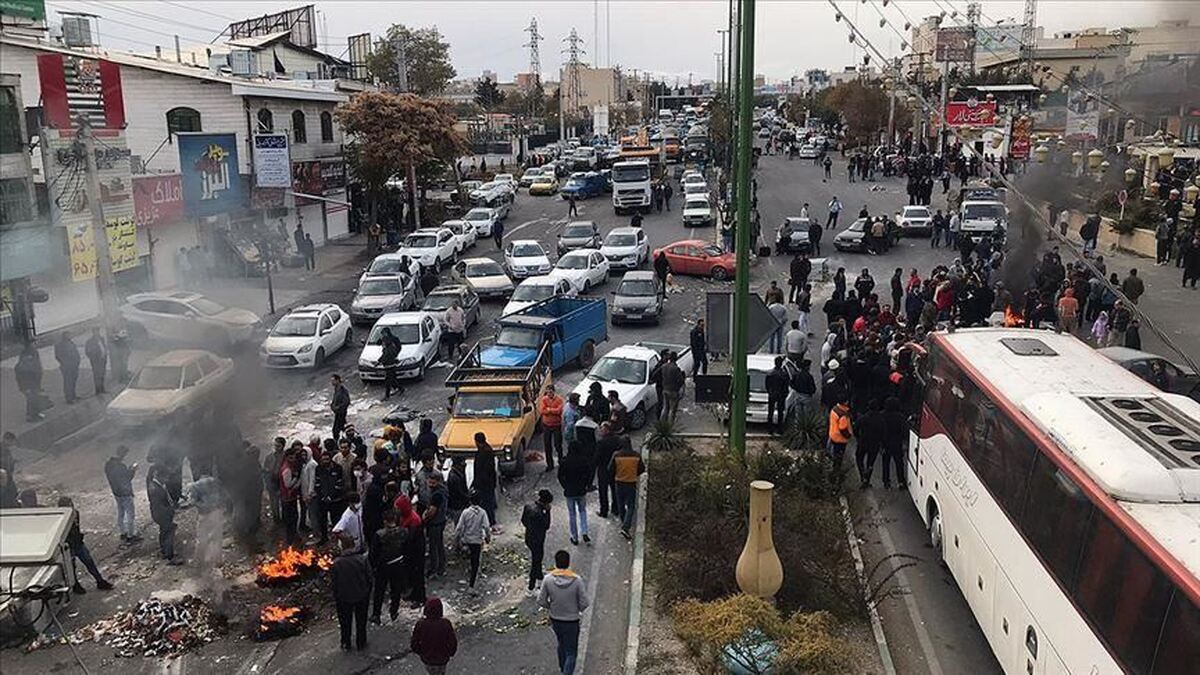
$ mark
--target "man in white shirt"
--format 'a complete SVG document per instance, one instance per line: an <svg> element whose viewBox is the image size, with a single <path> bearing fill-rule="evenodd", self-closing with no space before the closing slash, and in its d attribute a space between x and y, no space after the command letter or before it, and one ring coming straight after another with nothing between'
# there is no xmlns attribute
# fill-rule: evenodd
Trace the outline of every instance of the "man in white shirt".
<svg viewBox="0 0 1200 675"><path fill-rule="evenodd" d="M825 228L828 229L836 229L839 215L843 207L839 199L835 195L829 203L828 208L829 212Z"/></svg>
<svg viewBox="0 0 1200 675"><path fill-rule="evenodd" d="M953 213L949 221L948 236L948 246L953 249L957 247L958 238L961 222L960 216L956 213Z"/></svg>
<svg viewBox="0 0 1200 675"><path fill-rule="evenodd" d="M466 329L465 322L465 313L459 300L455 299L449 308L445 311L443 321L446 333L445 338L447 349L447 359L456 360L459 355L460 349L463 343Z"/></svg>
<svg viewBox="0 0 1200 675"><path fill-rule="evenodd" d="M333 529L334 536L353 542L353 550L360 553L365 550L364 545L362 519L360 508L360 499L356 491L350 491L347 496L348 506L343 512L338 522Z"/></svg>
<svg viewBox="0 0 1200 675"><path fill-rule="evenodd" d="M788 356L797 363L807 350L807 334L801 329L799 320L793 320L791 324L791 329L784 335L785 348Z"/></svg>
<svg viewBox="0 0 1200 675"><path fill-rule="evenodd" d="M302 449L307 459L301 470L301 506L299 528L302 532L310 529L308 522L316 524L321 521L316 511L318 504L314 493L315 487L315 473L318 464L308 449Z"/></svg>

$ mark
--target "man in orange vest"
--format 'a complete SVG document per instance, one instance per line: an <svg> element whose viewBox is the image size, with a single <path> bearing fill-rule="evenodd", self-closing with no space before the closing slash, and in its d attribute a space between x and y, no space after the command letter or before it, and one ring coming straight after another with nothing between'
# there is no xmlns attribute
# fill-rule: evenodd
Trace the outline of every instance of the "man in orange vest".
<svg viewBox="0 0 1200 675"><path fill-rule="evenodd" d="M829 450L832 456L835 466L840 469L847 444L853 436L853 432L851 424L849 405L844 401L836 404L830 411L828 433Z"/></svg>
<svg viewBox="0 0 1200 675"><path fill-rule="evenodd" d="M556 394L553 385L549 385L539 402L538 409L543 429L543 443L546 462L546 472L554 468L555 453L561 463L563 454L562 444L563 440L562 431L564 400Z"/></svg>

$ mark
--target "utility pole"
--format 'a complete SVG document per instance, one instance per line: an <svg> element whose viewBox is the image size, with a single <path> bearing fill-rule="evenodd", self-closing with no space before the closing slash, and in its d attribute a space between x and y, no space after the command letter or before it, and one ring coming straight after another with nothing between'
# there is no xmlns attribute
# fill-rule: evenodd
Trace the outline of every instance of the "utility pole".
<svg viewBox="0 0 1200 675"><path fill-rule="evenodd" d="M731 450L744 462L746 453L746 413L748 397L747 353L748 349L748 321L751 176L753 94L754 66L755 0L737 0L740 6L739 19L741 23L739 45L741 53L739 60L740 71L738 104L737 183L737 225L735 235L736 270L733 309L733 330L731 350L732 370L732 396L730 420L730 436Z"/></svg>
<svg viewBox="0 0 1200 675"><path fill-rule="evenodd" d="M394 45L397 73L397 80L396 89L397 93L403 93L408 92L408 73L406 47L406 38L402 35L398 33L393 41Z"/></svg>
<svg viewBox="0 0 1200 675"><path fill-rule="evenodd" d="M1025 0L1021 42L1023 69L1030 75L1032 80L1036 43L1037 0Z"/></svg>
<svg viewBox="0 0 1200 675"><path fill-rule="evenodd" d="M563 40L569 44L566 50L568 56L567 69L560 81L560 105L568 105L561 101L564 97L562 87L566 84L566 93L571 99L568 109L574 114L578 113L580 106L581 87L579 72L581 65L580 56L586 53L580 46L583 42L573 27L568 37ZM564 115L560 112L560 139L565 139Z"/></svg>
<svg viewBox="0 0 1200 675"><path fill-rule="evenodd" d="M727 41L728 29L716 29L721 41L721 49L718 53L718 71L717 75L718 91L718 95L728 83L725 74L725 53Z"/></svg>
<svg viewBox="0 0 1200 675"><path fill-rule="evenodd" d="M948 84L949 62L944 62L941 77L941 89L940 94L941 108L938 112L938 118L940 121L938 132L938 150L944 155L944 148L949 132L946 114L948 103Z"/></svg>
<svg viewBox="0 0 1200 675"><path fill-rule="evenodd" d="M96 160L93 131L86 113L78 117L78 140L85 158L85 166L87 174L87 201L92 215L92 232L96 258L96 290L101 302L101 318L104 324L106 337L111 341L118 329L120 318L115 291L115 284L106 221L103 209L101 185Z"/></svg>

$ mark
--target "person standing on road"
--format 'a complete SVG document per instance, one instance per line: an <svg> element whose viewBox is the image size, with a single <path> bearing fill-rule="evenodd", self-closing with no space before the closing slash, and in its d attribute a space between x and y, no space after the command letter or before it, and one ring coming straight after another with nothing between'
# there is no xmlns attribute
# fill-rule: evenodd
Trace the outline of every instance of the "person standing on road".
<svg viewBox="0 0 1200 675"><path fill-rule="evenodd" d="M785 349L788 357L796 363L803 357L807 350L807 335L805 331L801 329L799 320L793 320L790 328L784 336Z"/></svg>
<svg viewBox="0 0 1200 675"><path fill-rule="evenodd" d="M567 193L568 207L568 217L578 217L577 203L576 198L574 193Z"/></svg>
<svg viewBox="0 0 1200 675"><path fill-rule="evenodd" d="M408 600L412 608L420 607L426 601L425 572L426 536L423 528L425 523L412 505L411 499L406 494L399 494L393 502L401 527L407 531L403 555L405 572L405 585L408 590Z"/></svg>
<svg viewBox="0 0 1200 675"><path fill-rule="evenodd" d="M492 232L492 236L497 250L501 250L504 231L504 226L502 222L498 220L493 223Z"/></svg>
<svg viewBox="0 0 1200 675"><path fill-rule="evenodd" d="M448 662L456 654L458 644L456 634L452 623L444 617L442 601L436 597L429 597L424 604L423 617L415 623L410 641L410 650L420 658L426 669L427 675L444 675Z"/></svg>
<svg viewBox="0 0 1200 675"><path fill-rule="evenodd" d="M359 651L367 647L367 623L372 583L371 569L366 557L355 549L353 543L346 540L341 540L341 551L330 568L331 585L339 624L341 649L348 652L351 648L351 633L353 627L355 635L355 645Z"/></svg>
<svg viewBox="0 0 1200 675"><path fill-rule="evenodd" d="M81 359L78 348L72 340L68 330L63 330L55 345L54 352L55 358L59 365L63 381L63 389L66 402L71 405L78 400L76 394L76 387Z"/></svg>
<svg viewBox="0 0 1200 675"><path fill-rule="evenodd" d="M104 468L105 475L116 503L117 519L117 528L122 542L127 544L138 541L142 538L136 534L136 529L134 496L132 481L138 464L126 465L124 460L130 450L126 445L118 445L113 456L106 461Z"/></svg>
<svg viewBox="0 0 1200 675"><path fill-rule="evenodd" d="M158 540L160 557L165 559L168 565L178 565L183 563L175 557L174 543L175 529L174 519L176 509L175 502L167 486L168 479L165 475L166 469L160 464L153 464L147 474L146 485L148 502L152 519L159 529Z"/></svg>
<svg viewBox="0 0 1200 675"><path fill-rule="evenodd" d="M546 390L538 404L538 412L542 423L543 439L543 447L546 464L546 472L555 468L555 456L561 462L563 458L563 416L565 404L562 398L556 394L553 384L547 386Z"/></svg>
<svg viewBox="0 0 1200 675"><path fill-rule="evenodd" d="M446 332L445 340L447 351L447 359L456 362L461 355L463 345L465 340L466 324L465 313L458 298L455 298L445 312L443 319Z"/></svg>
<svg viewBox="0 0 1200 675"><path fill-rule="evenodd" d="M470 493L470 504L459 516L456 522L455 537L455 547L465 546L468 551L470 563L470 570L468 580L468 588L473 590L477 581L483 544L491 542L491 523L479 502L479 495L475 493Z"/></svg>
<svg viewBox="0 0 1200 675"><path fill-rule="evenodd" d="M383 601L387 592L389 599L389 614L394 623L397 617L403 590L406 584L406 568L404 562L404 552L409 534L407 530L399 525L397 511L391 510L383 515L383 527L374 532L369 558L373 570L372 609L370 619L371 623L380 624Z"/></svg>
<svg viewBox="0 0 1200 675"><path fill-rule="evenodd" d="M31 423L45 418L43 413L45 397L42 391L42 383L43 369L40 356L33 342L26 342L14 368L14 373L18 387L25 398L26 406L26 421Z"/></svg>
<svg viewBox="0 0 1200 675"><path fill-rule="evenodd" d="M108 349L99 326L93 328L92 334L86 342L84 352L88 359L92 370L95 395L105 394L105 384L108 356Z"/></svg>
<svg viewBox="0 0 1200 675"><path fill-rule="evenodd" d="M445 576L446 563L444 536L447 519L448 493L441 471L431 471L426 480L429 487L429 499L425 506L422 518L428 543L428 566L426 574L429 578Z"/></svg>
<svg viewBox="0 0 1200 675"><path fill-rule="evenodd" d="M586 588L583 579L570 569L570 553L564 550L560 550L555 553L555 569L545 575L538 597L538 605L548 610L552 629L556 637L558 664L561 675L574 675L582 614L589 605Z"/></svg>
<svg viewBox="0 0 1200 675"><path fill-rule="evenodd" d="M660 419L665 419L674 424L686 382L686 375L678 365L676 353L672 352L662 367L660 375L662 383L663 395L662 403L660 407Z"/></svg>
<svg viewBox="0 0 1200 675"><path fill-rule="evenodd" d="M402 345L392 332L390 327L385 326L381 332L381 353L378 363L384 370L384 392L382 400L389 400L393 390L401 390L397 377L397 362L402 349Z"/></svg>
<svg viewBox="0 0 1200 675"><path fill-rule="evenodd" d="M778 354L783 352L784 336L784 326L787 325L787 307L781 302L773 302L767 306L768 311L776 323L776 328L771 332L768 342L768 353Z"/></svg>
<svg viewBox="0 0 1200 675"><path fill-rule="evenodd" d="M1166 218L1158 224L1155 230L1156 248L1156 265L1163 266L1169 261L1174 227L1174 223L1172 219Z"/></svg>
<svg viewBox="0 0 1200 675"><path fill-rule="evenodd" d="M707 376L708 365L707 343L705 329L705 322L702 318L697 320L695 327L690 331L689 339L693 360L693 366L692 373L693 379L699 371Z"/></svg>
<svg viewBox="0 0 1200 675"><path fill-rule="evenodd" d="M658 295L660 300L665 300L666 296L667 281L670 272L669 265L665 252L661 252L654 260L653 265L656 277L658 281Z"/></svg>
<svg viewBox="0 0 1200 675"><path fill-rule="evenodd" d="M1186 287L1190 284L1191 289L1195 289L1197 281L1200 277L1200 231L1191 240L1185 249L1181 253L1181 257L1183 272L1182 287Z"/></svg>
<svg viewBox="0 0 1200 675"><path fill-rule="evenodd" d="M1078 311L1079 305L1078 301L1074 296L1074 290L1068 287L1057 303L1057 311L1059 320L1058 327L1063 331L1074 334L1078 325Z"/></svg>
<svg viewBox="0 0 1200 675"><path fill-rule="evenodd" d="M497 503L496 498L496 491L498 483L498 477L494 450L487 441L486 436L483 432L476 432L474 439L476 446L476 452L474 456L474 477L471 487L472 491L479 495L480 503L487 514L493 533L498 533L499 527L496 516Z"/></svg>
<svg viewBox="0 0 1200 675"><path fill-rule="evenodd" d="M865 489L871 487L871 478L875 462L882 444L885 431L883 415L877 399L872 399L867 406L867 411L857 420L857 443L855 455L856 464L860 479L860 488Z"/></svg>
<svg viewBox="0 0 1200 675"><path fill-rule="evenodd" d="M349 393L339 374L332 374L331 379L332 394L330 407L334 415L332 430L332 439L337 441L346 425L348 411L351 401Z"/></svg>
<svg viewBox="0 0 1200 675"><path fill-rule="evenodd" d="M937 209L931 220L931 236L930 240L932 249L941 247L941 241L947 224L941 210Z"/></svg>
<svg viewBox="0 0 1200 675"><path fill-rule="evenodd" d="M828 204L828 217L825 225L825 229L836 229L839 215L843 208L842 202L835 195ZM828 163L827 166L827 172L828 170Z"/></svg>
<svg viewBox="0 0 1200 675"><path fill-rule="evenodd" d="M788 302L797 302L801 290L803 286L807 282L812 270L812 265L806 254L802 253L797 253L793 258L789 265L789 291Z"/></svg>
<svg viewBox="0 0 1200 675"><path fill-rule="evenodd" d="M776 356L774 363L774 368L766 375L765 386L768 397L768 409L767 422L768 428L778 433L784 430L786 421L786 402L789 391L789 378L784 369L784 357Z"/></svg>
<svg viewBox="0 0 1200 675"><path fill-rule="evenodd" d="M594 473L590 460L577 444L568 449L566 457L561 460L557 476L563 491L568 513L569 539L572 544L578 546L580 537L584 542L590 544L587 510L587 489Z"/></svg>
<svg viewBox="0 0 1200 675"><path fill-rule="evenodd" d="M1137 268L1132 268L1129 272L1128 276L1121 282L1121 291L1134 305L1138 304L1139 299L1145 292L1145 285L1141 278L1137 275Z"/></svg>
<svg viewBox="0 0 1200 675"><path fill-rule="evenodd" d="M562 421L562 442L568 446L576 441L575 425L579 421L582 411L579 394L572 391L568 396L563 408Z"/></svg>
<svg viewBox="0 0 1200 675"><path fill-rule="evenodd" d="M314 477L314 497L318 503L317 519L311 524L318 538L318 546L327 544L329 528L338 522L345 507L346 484L343 470L334 462L330 453L322 453Z"/></svg>
<svg viewBox="0 0 1200 675"><path fill-rule="evenodd" d="M899 313L902 303L904 292L903 269L898 267L895 270L890 282L892 302L892 306Z"/></svg>
<svg viewBox="0 0 1200 675"><path fill-rule="evenodd" d="M640 475L645 472L645 466L640 454L634 450L631 445L625 444L621 450L616 453L610 461L609 467L615 481L617 490L617 498L622 521L622 534L627 540L632 538L631 532L634 522L636 506L638 482Z"/></svg>
<svg viewBox="0 0 1200 675"><path fill-rule="evenodd" d="M823 161L824 175L824 179L827 180L831 179L831 173L832 161L827 155Z"/></svg>
<svg viewBox="0 0 1200 675"><path fill-rule="evenodd" d="M899 489L906 489L907 485L904 462L904 450L909 433L907 421L901 409L899 399L893 396L888 398L885 402L883 416L883 431L882 444L883 448L882 475L883 484L885 489L891 489L891 468L894 468Z"/></svg>
<svg viewBox="0 0 1200 675"><path fill-rule="evenodd" d="M527 588L531 596L536 589L538 582L542 580L545 539L551 523L550 505L554 497L549 490L541 489L535 501L524 506L521 518L521 522L524 527L524 542L530 554L530 565Z"/></svg>
<svg viewBox="0 0 1200 675"><path fill-rule="evenodd" d="M614 433L610 422L604 422L598 429L599 436L595 444L594 460L596 481L598 488L599 509L598 514L600 518L607 518L611 508L611 512L619 517L620 511L617 499L616 487L610 467L611 458L620 450L624 443L623 439ZM576 447L582 452L583 447L577 443Z"/></svg>
<svg viewBox="0 0 1200 675"><path fill-rule="evenodd" d="M104 578L84 540L84 536L80 526L80 515L71 498L63 495L57 502L58 508L71 508L71 525L66 537L73 559L78 559L94 579L98 590L111 590L114 586ZM72 589L75 594L81 595L87 593L80 582L77 570L72 570L74 581Z"/></svg>
<svg viewBox="0 0 1200 675"><path fill-rule="evenodd" d="M819 222L815 220L811 220L809 226L809 238L812 248L814 256L821 256L821 252L820 243L823 231L823 230Z"/></svg>
<svg viewBox="0 0 1200 675"><path fill-rule="evenodd" d="M663 201L666 211L671 212L670 202L673 195L673 189L669 180L664 184L662 193L663 197Z"/></svg>
<svg viewBox="0 0 1200 675"><path fill-rule="evenodd" d="M835 467L840 469L847 444L853 435L853 430L851 425L850 410L847 402L843 400L837 402L830 410L828 430L828 448ZM830 368L835 369L833 365L836 361L831 361ZM836 398L845 398L843 395Z"/></svg>
<svg viewBox="0 0 1200 675"><path fill-rule="evenodd" d="M948 227L946 235L946 241L947 247L953 249L957 247L961 224L961 220L958 213L952 213L948 222Z"/></svg>

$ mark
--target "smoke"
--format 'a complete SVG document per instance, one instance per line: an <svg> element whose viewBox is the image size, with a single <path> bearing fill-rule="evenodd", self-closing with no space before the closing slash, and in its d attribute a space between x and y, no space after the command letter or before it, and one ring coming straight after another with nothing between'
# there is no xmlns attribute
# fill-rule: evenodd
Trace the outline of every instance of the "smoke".
<svg viewBox="0 0 1200 675"><path fill-rule="evenodd" d="M1039 252L1047 241L1046 220L1052 211L1058 213L1067 208L1077 208L1079 200L1074 196L1078 187L1076 178L1072 175L1070 165L1048 164L1030 164L1026 173L1015 181L1016 188L1027 197L1031 203L1042 208L1042 213L1035 213L1024 201L1012 194L1007 201L1010 211L1008 235L1008 248L998 277L1016 297L1031 282L1033 270L1039 259Z"/></svg>

